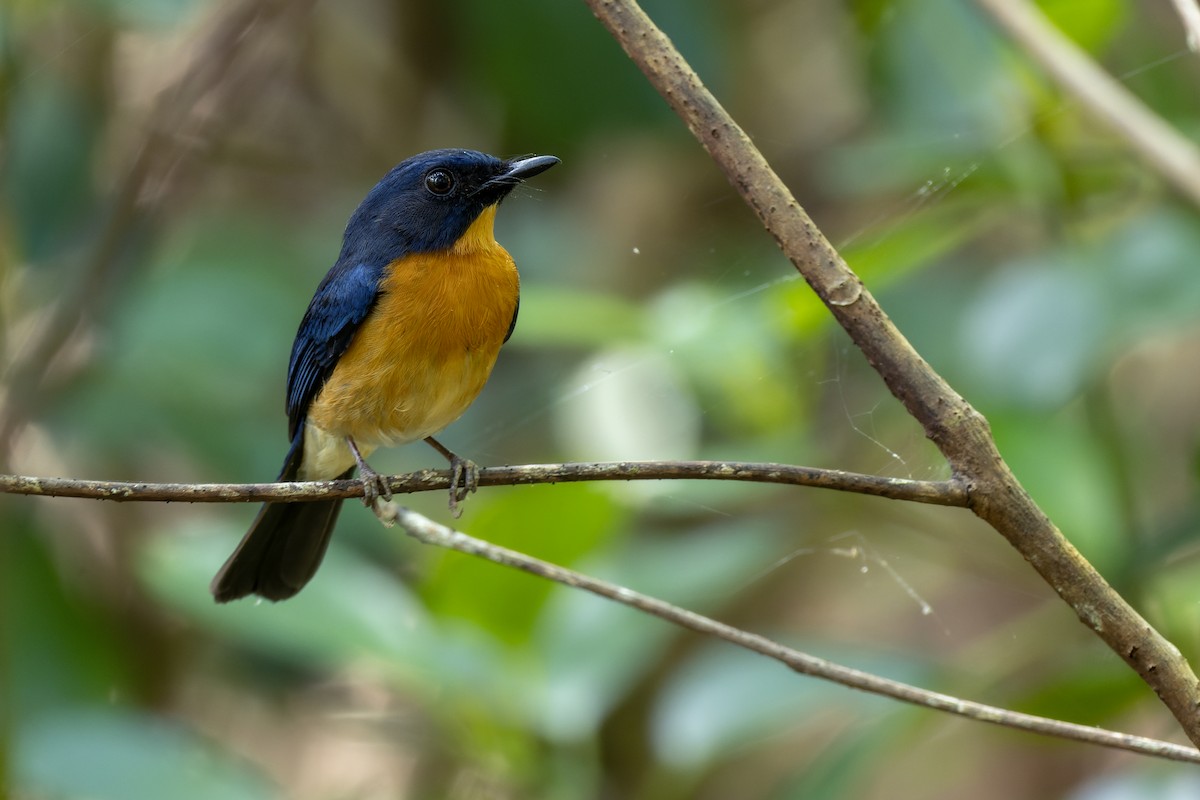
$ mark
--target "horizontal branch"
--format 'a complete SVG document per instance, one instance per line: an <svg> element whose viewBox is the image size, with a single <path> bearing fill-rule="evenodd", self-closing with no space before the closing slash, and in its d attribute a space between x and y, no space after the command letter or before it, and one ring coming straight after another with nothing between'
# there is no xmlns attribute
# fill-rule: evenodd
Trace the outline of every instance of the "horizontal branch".
<svg viewBox="0 0 1200 800"><path fill-rule="evenodd" d="M701 634L714 637L778 661L798 673L830 681L851 688L971 719L1037 734L1124 750L1170 760L1200 763L1200 751L1190 747L1012 711L931 691L844 666L785 646L760 635L736 628L696 613L618 585L579 573L475 538L437 523L406 508L393 505L394 519L408 535L423 543L454 550L526 572L615 601Z"/></svg>
<svg viewBox="0 0 1200 800"><path fill-rule="evenodd" d="M488 467L479 469L479 486L522 485L593 481L674 480L719 480L807 486L942 506L966 507L968 500L966 487L956 480L919 481L800 466L769 463L711 461L623 461ZM207 502L313 501L324 499L362 497L364 488L359 480L241 484L195 484L100 481L0 474L0 493L126 501ZM392 492L401 494L449 489L450 470L423 470L387 478Z"/></svg>

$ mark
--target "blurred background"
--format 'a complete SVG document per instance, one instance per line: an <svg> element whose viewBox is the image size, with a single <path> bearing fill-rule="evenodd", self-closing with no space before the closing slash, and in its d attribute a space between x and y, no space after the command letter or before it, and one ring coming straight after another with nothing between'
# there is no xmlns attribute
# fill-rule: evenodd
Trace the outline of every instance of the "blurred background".
<svg viewBox="0 0 1200 800"><path fill-rule="evenodd" d="M286 449L283 392L289 346L313 288L336 257L345 220L372 184L399 159L434 146L558 155L564 162L506 201L496 231L523 271L521 320L481 398L441 441L483 465L636 458L769 460L931 480L948 470L675 117L579 1L6 0L0 7L0 460L10 473L145 481L253 482L273 479ZM284 604L213 605L206 585L256 512L248 505L127 504L0 497L1 785L20 798L1074 798L1196 797L1196 770L988 727L848 691L603 601L460 555L424 549L349 502L324 567L304 593ZM750 0L722 3L647 0L646 5L926 358L990 419L1002 451L1030 492L1104 575L1195 662L1200 654L1197 461L1200 382L1200 218L991 29L972 4L953 0ZM1005 543L967 512L799 488L677 482L489 488L470 498L458 526L472 534L653 594L831 659L972 700L1182 742L1170 714ZM1186 135L1200 129L1200 68L1169 2L1054 0L1041 4L1055 23ZM385 473L445 465L435 452L415 444L372 459ZM410 498L417 510L450 524L441 492Z"/></svg>

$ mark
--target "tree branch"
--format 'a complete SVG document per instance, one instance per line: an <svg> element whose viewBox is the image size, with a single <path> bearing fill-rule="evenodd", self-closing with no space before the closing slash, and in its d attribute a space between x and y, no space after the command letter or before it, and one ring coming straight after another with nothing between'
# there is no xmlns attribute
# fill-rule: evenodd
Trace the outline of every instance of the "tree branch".
<svg viewBox="0 0 1200 800"><path fill-rule="evenodd" d="M1193 742L1200 742L1200 684L1181 654L1132 609L1072 547L1016 481L996 449L985 420L921 359L738 127L669 42L632 0L585 0L692 131L886 383L948 460L955 477L943 482L904 481L792 466L711 462L635 462L490 468L481 472L482 485L677 478L744 480L814 486L928 503L968 507L1005 536L1090 627L1139 673L1171 710ZM400 508L396 519L418 540L459 550L604 596L706 635L712 635L776 659L798 672L837 681L852 687L994 723L1200 764L1200 753L1189 748L1015 713L929 692L835 665L644 595L476 540ZM121 500L174 500L219 502L361 496L361 484L352 481L299 484L203 485L115 483L0 475L0 491ZM393 491L422 491L447 487L448 472L425 471L393 479ZM1145 154L1173 181L1195 169L1194 150L1185 157ZM1187 180L1179 189L1200 201L1200 181ZM46 350L56 351L66 327L46 341ZM14 427L10 419L0 439L9 438ZM996 0L978 0L985 8L1001 4Z"/></svg>
<svg viewBox="0 0 1200 800"><path fill-rule="evenodd" d="M633 0L584 0L691 131L881 377L950 463L953 473L967 486L970 508L1005 537L1073 609L1077 615L1142 677L1171 711L1193 743L1200 744L1200 683L1182 654L1131 607L1076 550L1023 489L999 454L986 420L920 357L803 209L744 132L728 114L670 42Z"/></svg>
<svg viewBox="0 0 1200 800"><path fill-rule="evenodd" d="M785 646L760 635L742 630L619 585L588 576L475 538L437 523L406 508L394 506L395 520L406 533L422 543L458 551L604 597L703 635L714 637L780 662L798 673L837 683L847 687L935 710L1022 731L1108 747L1171 760L1200 763L1200 751L1186 746L1025 714L929 691L834 663Z"/></svg>
<svg viewBox="0 0 1200 800"><path fill-rule="evenodd" d="M643 594L472 537L439 524L405 508L392 505L393 519L412 537L425 544L456 550L619 602L704 635L712 636L774 659L797 672L878 695L996 725L1170 760L1200 763L1200 752L1177 744L1019 713L930 691L829 662ZM787 465L734 462L686 462L620 462L511 466L480 469L480 485L511 485L606 480L702 479L764 482L823 488L947 506L966 506L966 488L954 480L939 482L913 481ZM305 501L363 496L363 486L358 480L255 484L184 484L95 481L0 475L0 493L125 501L208 502ZM388 478L395 494L448 489L449 470L427 470Z"/></svg>
<svg viewBox="0 0 1200 800"><path fill-rule="evenodd" d="M967 488L958 481L917 481L773 463L699 461L544 464L480 468L479 486L548 484L572 482L683 479L741 481L815 487L929 504L962 507L967 506ZM233 502L306 501L363 496L363 486L360 480L242 484L189 484L100 481L9 475L0 475L0 493L129 501ZM410 493L449 489L450 470L424 470L387 479L393 493Z"/></svg>
<svg viewBox="0 0 1200 800"><path fill-rule="evenodd" d="M1024 0L977 0L978 5L1032 58L1067 92L1082 103L1091 115L1125 140L1140 158L1194 204L1200 207L1200 148L1177 131L1110 75L1073 42L1054 27L1036 7ZM1183 0L1177 0L1181 12L1187 7ZM1189 27L1189 42L1196 33ZM1190 8L1195 13L1195 2Z"/></svg>
<svg viewBox="0 0 1200 800"><path fill-rule="evenodd" d="M1172 0L1186 32L1186 41L1189 49L1194 52L1200 51L1200 4L1195 0Z"/></svg>

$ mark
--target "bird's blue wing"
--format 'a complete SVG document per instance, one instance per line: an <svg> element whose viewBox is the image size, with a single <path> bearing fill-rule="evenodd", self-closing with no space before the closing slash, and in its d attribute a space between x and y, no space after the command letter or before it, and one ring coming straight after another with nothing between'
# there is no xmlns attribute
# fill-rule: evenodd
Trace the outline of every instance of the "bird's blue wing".
<svg viewBox="0 0 1200 800"><path fill-rule="evenodd" d="M332 373L340 357L349 346L357 330L375 305L384 268L360 263L340 262L333 267L320 284L302 320L293 347L288 371L286 408L289 421L289 439L294 440L305 419L310 404Z"/></svg>

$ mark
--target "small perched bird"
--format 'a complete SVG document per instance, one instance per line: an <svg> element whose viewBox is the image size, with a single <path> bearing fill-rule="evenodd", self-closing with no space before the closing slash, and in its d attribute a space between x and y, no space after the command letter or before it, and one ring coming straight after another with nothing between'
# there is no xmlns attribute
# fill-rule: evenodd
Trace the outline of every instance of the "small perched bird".
<svg viewBox="0 0 1200 800"><path fill-rule="evenodd" d="M288 370L286 405L291 443L279 481L346 479L358 468L364 485L364 503L378 511L377 500L391 497L386 481L364 461L374 449L423 439L450 460L453 477L450 492L451 511L477 483L477 467L440 444L432 435L458 418L479 394L516 323L519 301L519 278L512 257L494 238L493 225L498 204L519 184L560 162L552 155L503 160L477 151L450 149L425 152L399 163L372 189L348 221L339 258L318 287L296 334ZM312 502L264 504L246 535L211 583L211 591L219 604L253 594L274 601L292 597L312 578L323 558L342 503L341 499Z"/></svg>

